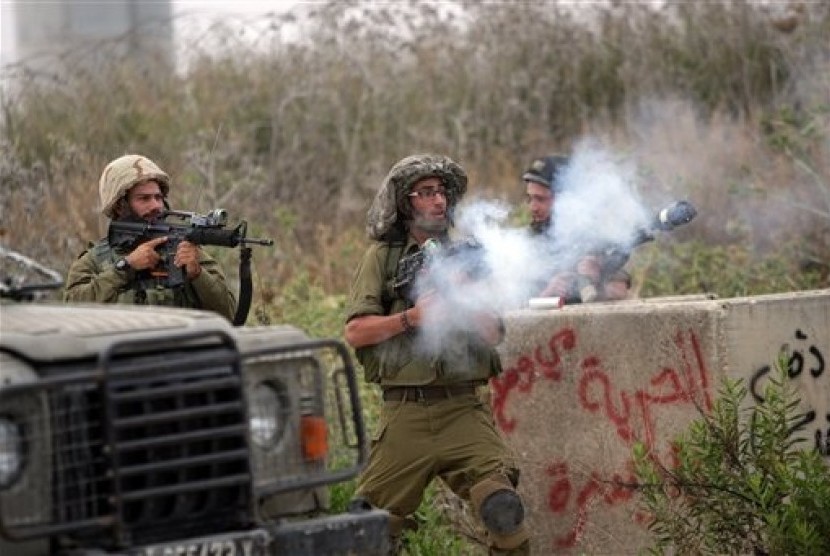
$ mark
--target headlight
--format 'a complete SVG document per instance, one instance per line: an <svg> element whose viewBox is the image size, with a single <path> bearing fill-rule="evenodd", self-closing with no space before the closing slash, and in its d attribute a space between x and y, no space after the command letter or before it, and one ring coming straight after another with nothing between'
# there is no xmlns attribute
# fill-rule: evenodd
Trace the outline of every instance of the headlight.
<svg viewBox="0 0 830 556"><path fill-rule="evenodd" d="M0 488L8 487L18 475L22 467L23 461L21 433L19 426L8 418L0 417Z"/></svg>
<svg viewBox="0 0 830 556"><path fill-rule="evenodd" d="M281 406L280 394L273 384L266 382L261 382L253 388L251 396L250 419L251 439L259 446L265 448L274 446L284 426L282 419L284 410Z"/></svg>

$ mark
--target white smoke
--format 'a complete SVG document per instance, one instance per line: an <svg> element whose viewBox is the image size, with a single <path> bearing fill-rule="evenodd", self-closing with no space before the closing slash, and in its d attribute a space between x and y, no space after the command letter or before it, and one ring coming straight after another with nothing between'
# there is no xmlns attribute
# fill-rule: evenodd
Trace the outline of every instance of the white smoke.
<svg viewBox="0 0 830 556"><path fill-rule="evenodd" d="M646 227L654 217L645 209L637 191L637 168L634 161L617 156L594 141L587 139L578 144L562 175L563 190L556 198L553 215L554 227L554 251L560 256L558 263L567 268L573 267L585 252L602 245L618 245L626 248L631 246L637 229Z"/></svg>
<svg viewBox="0 0 830 556"><path fill-rule="evenodd" d="M636 191L637 172L633 162L618 157L594 141L587 140L578 144L562 175L563 191L556 196L554 207L554 237L533 238L526 228L509 227L507 223L512 209L504 202L480 199L459 206L456 213L456 238L472 238L480 245L489 272L479 279L467 280L459 277L458 265L452 263L452 258L435 260L417 286L419 290L432 289L438 297L435 310L425 315L422 330L423 349L434 355L445 348L459 331L473 331L476 311L493 311L501 314L507 310L525 308L529 299L539 294L539 283L550 279L557 270L572 270L578 261L588 250L604 244L614 244L624 247L630 246L637 228L646 226L651 220L650 212L643 206ZM545 256L544 251L552 252L554 257Z"/></svg>

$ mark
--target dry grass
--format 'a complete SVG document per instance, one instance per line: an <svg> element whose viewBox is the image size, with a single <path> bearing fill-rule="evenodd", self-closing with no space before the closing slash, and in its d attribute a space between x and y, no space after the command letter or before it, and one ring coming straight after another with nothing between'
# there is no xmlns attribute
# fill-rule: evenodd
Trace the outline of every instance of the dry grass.
<svg viewBox="0 0 830 556"><path fill-rule="evenodd" d="M541 153L567 150L583 137L592 136L639 163L641 194L656 206L676 197L692 200L700 212L695 224L635 253L631 266L640 295L711 292L727 296L830 286L830 23L830 6L820 3L757 4L726 0L719 2L671 2L659 10L621 1L588 11L547 2L455 2L454 20L424 3L382 3L332 2L313 5L303 42L287 43L277 38L286 21L276 16L257 44L277 45L267 50L241 44L228 27L216 26L212 42L223 48L199 53L181 76L121 58L91 69L69 52L54 75L30 74L19 67L4 68L0 144L0 242L64 272L84 246L104 233L97 211L97 179L107 161L126 152L140 152L154 159L174 177L173 202L177 208L204 211L219 205L250 222L250 235L274 237L277 248L255 251L255 299L249 322L291 322L318 336L340 335L343 298L364 245L363 222L366 208L387 169L400 157L422 150L447 153L468 168L473 191L519 203L522 191L519 175L531 158ZM237 255L216 249L216 254L232 274ZM458 502L438 491L435 508ZM457 527L474 538L476 528L466 521Z"/></svg>

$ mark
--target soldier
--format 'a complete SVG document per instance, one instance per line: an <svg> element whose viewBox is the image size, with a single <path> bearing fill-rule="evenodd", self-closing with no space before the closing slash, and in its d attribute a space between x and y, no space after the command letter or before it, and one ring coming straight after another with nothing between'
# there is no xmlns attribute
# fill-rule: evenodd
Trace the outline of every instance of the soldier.
<svg viewBox="0 0 830 556"><path fill-rule="evenodd" d="M180 288L144 287L138 278L158 265L161 256L154 250L168 238L157 238L149 240L128 251L114 247L104 238L93 244L70 265L63 301L75 302L128 303L146 305L161 305L212 310L232 320L236 309L235 295L228 287L224 274L215 260L191 242L182 241L176 251L174 263L186 270L186 283ZM167 199L170 188L170 177L148 158L138 155L126 155L112 161L105 167L99 182L99 196L103 215L114 220L142 220L150 222L159 217L168 206Z"/></svg>
<svg viewBox="0 0 830 556"><path fill-rule="evenodd" d="M479 389L502 369L495 347L503 338L504 328L499 315L485 308L462 315L470 329L453 332L437 353L426 350L419 341L430 324L442 321L441 311L453 311L456 322L462 309L447 307L439 291L426 291L414 300L390 288L401 258L417 251L429 238L447 244L454 209L466 191L467 177L463 168L446 156L427 154L406 157L393 165L369 209L367 231L372 241L355 273L347 306L345 338L355 349L368 381L381 384L383 403L378 427L373 437L368 464L358 481L357 496L390 512L391 543L398 551L402 532L412 521L407 517L418 509L427 485L438 476L458 495L467 501L488 532L492 554L529 554L529 538L524 522L524 506L516 490L519 472L495 426L489 405L482 402Z"/></svg>
<svg viewBox="0 0 830 556"><path fill-rule="evenodd" d="M544 255L540 260L547 260L551 268L557 268L557 254L554 249L555 233L555 223L553 219L553 210L557 195L563 191L562 173L570 160L561 154L536 158L522 177L526 190L526 197L531 217L529 228L530 234L538 241L537 245ZM594 254L585 254L579 258L575 268L567 270L558 269L542 283L536 285L533 295L541 297L557 296L569 301L592 301L625 299L628 295L631 281L630 276L625 270L618 269L608 275L602 273L602 257Z"/></svg>

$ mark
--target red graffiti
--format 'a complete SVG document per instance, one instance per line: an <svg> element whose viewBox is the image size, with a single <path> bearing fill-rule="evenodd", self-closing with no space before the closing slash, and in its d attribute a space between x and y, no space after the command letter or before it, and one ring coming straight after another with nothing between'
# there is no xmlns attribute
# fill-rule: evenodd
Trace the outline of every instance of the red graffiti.
<svg viewBox="0 0 830 556"><path fill-rule="evenodd" d="M591 472L586 482L578 491L576 495L576 521L568 533L553 540L554 548L567 548L575 546L583 536L585 528L588 522L588 511L592 504L603 503L608 506L614 506L627 502L634 495L630 485L636 481L630 462L625 476L619 473L614 473L610 480L603 480L598 472ZM555 462L548 467L546 474L554 478L554 482L548 491L548 508L555 514L567 513L569 500L574 489L569 476L568 464L564 462Z"/></svg>
<svg viewBox="0 0 830 556"><path fill-rule="evenodd" d="M572 329L562 329L553 335L548 343L549 356L544 353L543 346L537 346L532 357L525 355L518 358L515 366L509 368L500 375L491 380L491 390L493 397L493 412L497 423L503 431L509 433L515 428L516 423L515 419L507 417L505 413L506 404L509 393L515 389L523 393L530 393L539 376L555 382L561 380L562 374L561 364L562 360L560 349L565 350L573 350L576 344L576 335Z"/></svg>
<svg viewBox="0 0 830 556"><path fill-rule="evenodd" d="M656 408L679 404L693 404L708 412L712 407L708 371L697 336L693 330L678 331L674 338L679 354L676 365L659 367L647 380L643 387L630 390L619 388L597 355L587 354L573 367L580 370L576 381L575 394L580 407L607 420L625 446L630 447L640 436L653 459L665 459L670 468L678 464L677 447L671 444L661 457L655 444L658 437ZM632 462L628 460L623 471L604 478L597 470L588 472L583 484L575 484L566 461L555 461L547 467L546 474L550 479L546 502L548 509L554 514L574 513L576 517L568 532L552 540L554 550L575 547L584 536L590 511L598 505L609 507L627 503L634 493L631 487L636 481ZM575 350L577 337L573 329L565 328L552 335L546 346L536 346L531 355L523 353L502 376L491 380L494 413L497 423L504 432L511 433L517 425L517 420L506 414L506 402L512 392L530 395L539 379L562 383L563 371L562 357L566 351ZM634 523L646 524L651 517L641 512L631 512Z"/></svg>
<svg viewBox="0 0 830 556"><path fill-rule="evenodd" d="M624 441L630 441L633 437L633 432L630 425L630 398L627 392L620 392L619 397L619 404L615 404L613 389L609 376L599 368L599 360L595 357L587 357L582 364L584 372L579 382L578 389L579 400L584 408L591 412L598 412L604 410L605 415L615 424L618 434ZM602 392L602 402L590 399L591 385L598 384Z"/></svg>
<svg viewBox="0 0 830 556"><path fill-rule="evenodd" d="M653 414L654 406L669 405L680 403L697 404L707 411L713 406L708 386L708 373L696 336L690 330L688 345L682 333L677 334L674 341L679 348L683 365L680 370L664 367L649 379L647 387L630 392L622 391L615 393L610 377L600 366L599 360L595 357L588 357L583 361L582 366L584 371L578 385L579 401L585 409L594 413L603 413L615 426L619 437L626 443L631 443L634 439L634 426L631 420L637 412L641 417L644 444L651 450L655 447L655 424ZM633 415L631 408L631 399L634 399L638 411ZM696 368L693 368L688 352L691 348ZM594 394L597 389L601 390L598 397Z"/></svg>

